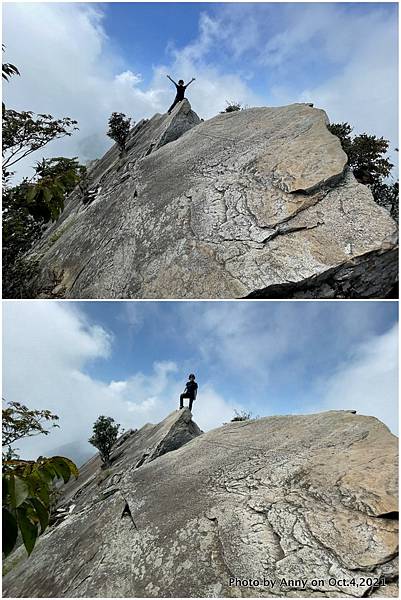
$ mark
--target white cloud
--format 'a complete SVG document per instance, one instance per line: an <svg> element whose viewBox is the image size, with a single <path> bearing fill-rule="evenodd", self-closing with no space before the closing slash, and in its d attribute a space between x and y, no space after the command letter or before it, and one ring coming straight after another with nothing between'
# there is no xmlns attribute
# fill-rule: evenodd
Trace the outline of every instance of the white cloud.
<svg viewBox="0 0 401 600"><path fill-rule="evenodd" d="M296 6L279 33L272 37L265 46L262 61L269 67L285 73L286 63L296 62L302 67L299 57L310 58L315 52L327 62L327 74L320 72L315 84L304 88L300 82L295 86L279 82L271 91L273 101L278 104L293 102L311 102L328 113L331 122L348 121L355 129L355 133L365 132L389 139L391 143L390 155L394 163L398 164L398 154L393 150L397 147L398 117L398 78L397 53L398 35L397 20L394 13L390 14L382 7L370 7L365 13L351 14L336 3L314 4Z"/></svg>
<svg viewBox="0 0 401 600"><path fill-rule="evenodd" d="M114 110L124 112L136 121L167 109L175 93L165 74L186 80L196 76L196 81L187 92L195 111L203 118L210 118L224 108L226 100L235 100L249 106L310 101L327 111L332 121L349 121L358 133L364 131L390 139L392 148L397 145L398 118L397 65L397 22L394 13L376 4L357 11L337 3L261 4L215 5L200 15L198 36L184 47L167 44L171 60L155 65L149 82L145 83L135 67L135 55L130 58L132 64L128 64L104 31L102 6L82 3L7 3L4 7L4 41L7 48L6 59L20 67L21 77L13 77L5 87L6 103L16 108L52 113L55 117L70 116L78 120L80 131L69 138L53 142L44 151L24 162L23 171L26 175L35 158L60 154L79 157L83 160L100 157L111 144L106 135L108 118ZM397 162L397 155L392 152L392 159Z"/></svg>
<svg viewBox="0 0 401 600"><path fill-rule="evenodd" d="M176 363L169 361L154 362L151 374L135 372L124 380L99 381L88 375L85 370L90 361L107 359L112 360L112 337L101 327L88 324L80 312L69 303L53 301L36 301L32 302L4 302L3 309L3 392L7 400L20 402L31 408L48 409L59 416L60 429L52 429L51 434L20 441L17 445L25 458L35 458L41 454L48 454L58 447L67 447L78 456L94 449L87 443L94 422L100 414L111 416L126 429L140 427L147 422L157 423L178 407L179 397L184 383L178 380ZM197 415L197 404L194 408L196 421L205 428L219 426L233 414L233 407L214 391L206 382L201 397L202 412L207 416Z"/></svg>
<svg viewBox="0 0 401 600"><path fill-rule="evenodd" d="M304 410L318 412L325 410L354 409L360 414L375 416L385 423L393 433L398 434L398 326L396 325L383 335L373 336L367 341L357 346L350 357L341 365L332 376L320 383L315 392L319 400L314 406L302 408Z"/></svg>
<svg viewBox="0 0 401 600"><path fill-rule="evenodd" d="M388 425L392 431L397 431L398 381L398 343L396 326L383 335L376 332L382 328L384 303L366 303L362 306L360 302L330 303L310 303L285 302L252 304L241 302L203 303L199 306L189 303L180 307L185 323L189 343L197 345L205 361L218 365L225 376L246 384L248 395L243 398L246 407L266 415L291 411L291 406L299 406L301 414L337 409L355 409L358 413L374 415ZM290 400L287 396L286 384L293 385L299 389Z"/></svg>
<svg viewBox="0 0 401 600"><path fill-rule="evenodd" d="M106 135L108 119L112 112L123 112L137 121L159 112L164 113L174 98L175 91L166 77L167 73L187 80L196 75L196 93L193 87L189 94L195 110L204 118L210 118L225 106L225 100L233 98L252 103L256 98L236 74L224 74L215 66L201 63L203 49L210 36L208 31L213 21L204 19L200 41L177 52L170 65L155 65L151 82L146 86L142 84L142 76L127 67L124 60L115 52L102 26L102 13L99 5L75 3L64 4L52 3L10 3L3 6L4 42L6 46L6 59L18 66L22 77L13 77L5 87L5 103L12 108L50 114L58 118L69 116L78 121L79 131L71 137L52 142L47 147L16 165L17 176L32 174L31 165L41 157L54 155L77 156L82 160L98 158L110 147L111 141Z"/></svg>
<svg viewBox="0 0 401 600"><path fill-rule="evenodd" d="M288 303L210 302L204 303L176 303L176 313L155 313L152 303L129 303L133 306L141 305L141 319L159 319L172 323L181 344L190 348L189 358L197 364L202 375L199 395L194 405L194 419L204 431L231 420L235 408L266 414L288 411L289 399L276 383L290 378L304 390L296 400L302 413L339 409L354 409L363 414L373 414L396 432L397 420L397 327L379 335L377 331L382 321L385 303ZM52 430L51 434L18 443L23 456L34 458L40 454L49 454L59 446L72 457L71 451L80 456L94 449L87 443L94 422L100 414L111 416L126 429L140 427L147 422L157 423L178 407L179 394L183 391L182 366L170 360L150 361L147 373L133 370L127 377L96 379L88 374L88 366L96 360L98 371L104 360L108 372L112 372L114 337L101 326L89 323L75 304L53 301L5 302L3 306L3 392L6 399L20 402L32 408L48 409L60 416L60 429ZM262 384L261 406L256 400L253 386L258 379ZM134 333L131 344L135 345L146 332ZM216 366L220 375L214 380L212 373ZM133 314L135 328L137 315Z"/></svg>
<svg viewBox="0 0 401 600"><path fill-rule="evenodd" d="M204 303L200 306L189 303L182 308L182 315L187 321L186 333L191 343L195 343L204 356L221 364L228 370L240 373L252 378L258 377L266 383L285 358L297 351L301 358L307 358L307 347L317 335L316 326L320 325L323 308L319 303L310 303L300 309L296 303L249 304L245 302L226 302L222 305L218 303ZM306 348L301 354L298 348Z"/></svg>
<svg viewBox="0 0 401 600"><path fill-rule="evenodd" d="M116 75L115 80L119 83L123 84L136 85L136 84L141 82L142 81L142 77L140 74L136 74L129 70L127 70L120 74Z"/></svg>

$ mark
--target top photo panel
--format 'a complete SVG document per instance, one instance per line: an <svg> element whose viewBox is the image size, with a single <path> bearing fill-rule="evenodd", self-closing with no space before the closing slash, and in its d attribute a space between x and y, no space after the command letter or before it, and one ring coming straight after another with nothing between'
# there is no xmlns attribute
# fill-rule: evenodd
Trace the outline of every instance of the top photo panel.
<svg viewBox="0 0 401 600"><path fill-rule="evenodd" d="M398 5L394 3L3 3L3 298L96 299L301 299L398 298L398 65Z"/></svg>

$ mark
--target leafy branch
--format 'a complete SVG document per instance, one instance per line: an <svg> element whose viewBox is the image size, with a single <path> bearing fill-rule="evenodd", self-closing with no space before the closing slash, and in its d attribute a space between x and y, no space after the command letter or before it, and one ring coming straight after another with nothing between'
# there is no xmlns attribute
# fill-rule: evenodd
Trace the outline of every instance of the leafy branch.
<svg viewBox="0 0 401 600"><path fill-rule="evenodd" d="M48 410L32 410L18 402L9 402L7 407L3 408L2 413L2 446L10 447L15 442L23 438L30 437L42 434L46 435L50 432L44 428L44 423L50 423L52 427L60 427L53 421L57 421L59 417L53 414Z"/></svg>
<svg viewBox="0 0 401 600"><path fill-rule="evenodd" d="M9 168L24 158L43 147L51 141L66 136L71 136L73 132L79 128L75 126L78 122L68 117L60 119L54 119L50 114L37 114L35 117L33 111L24 111L20 112L10 109L3 109L3 171L8 171Z"/></svg>
<svg viewBox="0 0 401 600"><path fill-rule="evenodd" d="M33 551L38 536L44 532L49 523L52 487L54 480L61 479L67 484L71 476L78 477L79 473L77 467L72 461L64 457L56 456L51 458L39 457L36 461L16 460L3 461L3 474L2 478L3 492L2 516L3 520L3 550L5 557L9 555L15 546L19 531L28 555Z"/></svg>

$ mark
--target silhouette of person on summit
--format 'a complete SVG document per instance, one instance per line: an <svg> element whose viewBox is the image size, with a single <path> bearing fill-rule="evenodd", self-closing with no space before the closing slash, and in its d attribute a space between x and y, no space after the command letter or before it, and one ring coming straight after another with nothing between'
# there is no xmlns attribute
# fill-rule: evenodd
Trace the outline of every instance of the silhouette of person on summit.
<svg viewBox="0 0 401 600"><path fill-rule="evenodd" d="M190 380L186 384L184 392L180 396L180 409L184 409L183 402L184 398L189 398L189 409L192 413L192 406L193 402L196 398L197 395L198 385L195 381L195 375L191 373L188 378Z"/></svg>
<svg viewBox="0 0 401 600"><path fill-rule="evenodd" d="M195 77L185 85L183 80L179 80L177 84L168 74L167 77L176 87L176 96L173 103L168 110L168 114L172 114L171 113L176 104L180 102L184 99L185 93L185 91L190 84L194 81L195 81Z"/></svg>

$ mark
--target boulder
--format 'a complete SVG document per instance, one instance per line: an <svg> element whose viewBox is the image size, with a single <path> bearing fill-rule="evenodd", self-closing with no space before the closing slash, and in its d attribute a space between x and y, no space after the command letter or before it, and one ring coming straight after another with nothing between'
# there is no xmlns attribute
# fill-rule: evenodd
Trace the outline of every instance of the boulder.
<svg viewBox="0 0 401 600"><path fill-rule="evenodd" d="M21 546L6 561L2 595L16 597L335 597L396 596L398 543L397 460L397 440L377 418L357 415L352 411L331 411L319 414L280 416L230 423L201 435L186 410L174 412L157 426L147 425L127 438L116 452L108 480L100 484L96 480L101 473L99 466L88 463L80 474L87 488L79 495L73 482L66 485L61 504L74 506L59 524L50 528L40 537L29 559ZM138 465L138 460L150 448L159 448L164 439L164 453ZM187 442L179 447L178 437Z"/></svg>
<svg viewBox="0 0 401 600"><path fill-rule="evenodd" d="M31 254L39 261L40 274L35 283L38 297L83 298L208 298L279 297L336 298L385 297L392 289L397 278L397 226L385 209L376 204L369 189L357 182L347 166L347 158L338 139L327 130L328 119L324 111L303 103L275 108L253 108L219 115L205 122L200 122L186 99L169 115L155 115L152 119L138 123L131 133L125 154L121 158L115 146L90 170L92 202L83 206L77 190L71 195L61 219L50 227Z"/></svg>

